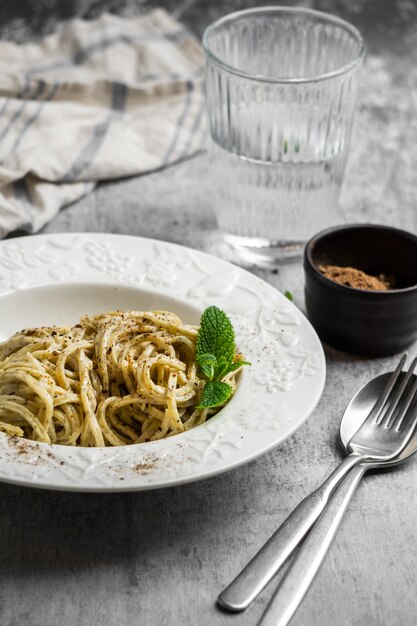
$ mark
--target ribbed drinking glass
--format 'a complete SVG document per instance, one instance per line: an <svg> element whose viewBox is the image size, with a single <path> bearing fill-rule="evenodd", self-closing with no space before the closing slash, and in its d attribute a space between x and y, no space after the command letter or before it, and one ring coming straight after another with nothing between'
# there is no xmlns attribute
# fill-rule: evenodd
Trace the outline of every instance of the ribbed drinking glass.
<svg viewBox="0 0 417 626"><path fill-rule="evenodd" d="M332 15L304 8L266 7L237 12L224 17L208 27L203 36L203 45L206 56L206 105L208 118L210 171L214 207L220 233L238 262L268 265L300 253L306 240L319 230L338 221L338 199L344 173L355 104L357 72L364 55L364 45L360 33L350 24Z"/></svg>

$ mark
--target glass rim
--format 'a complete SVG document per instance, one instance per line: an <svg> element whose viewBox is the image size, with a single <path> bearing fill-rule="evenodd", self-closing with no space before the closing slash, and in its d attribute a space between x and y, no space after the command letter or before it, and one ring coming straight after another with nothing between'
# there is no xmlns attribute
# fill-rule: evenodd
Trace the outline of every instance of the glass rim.
<svg viewBox="0 0 417 626"><path fill-rule="evenodd" d="M268 83L283 84L299 84L314 83L331 79L349 72L355 69L362 61L365 55L366 48L362 35L356 27L346 20L325 12L303 7L279 6L266 6L236 11L228 14L211 23L204 31L202 39L202 46L208 60L215 64L221 69L229 73L249 80ZM310 15L324 20L337 25L349 32L359 45L359 52L353 60L332 71L308 77L290 78L284 78L265 76L261 74L251 74L226 63L216 56L210 49L208 40L211 34L217 29L227 23L234 21L242 16L253 14L272 13L285 13L289 13Z"/></svg>

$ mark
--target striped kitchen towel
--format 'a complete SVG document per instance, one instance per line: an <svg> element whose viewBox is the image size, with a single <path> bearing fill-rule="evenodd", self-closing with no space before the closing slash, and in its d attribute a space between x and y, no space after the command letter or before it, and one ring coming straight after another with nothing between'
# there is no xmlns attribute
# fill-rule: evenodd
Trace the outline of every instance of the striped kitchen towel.
<svg viewBox="0 0 417 626"><path fill-rule="evenodd" d="M32 233L43 227L61 208L92 190L98 181L144 173L166 166L196 153L203 147L205 138L204 107L201 85L202 52L198 43L182 26L160 8L146 15L132 19L106 14L93 21L73 20L59 32L46 37L41 42L20 44L0 41L0 238L17 229Z"/></svg>

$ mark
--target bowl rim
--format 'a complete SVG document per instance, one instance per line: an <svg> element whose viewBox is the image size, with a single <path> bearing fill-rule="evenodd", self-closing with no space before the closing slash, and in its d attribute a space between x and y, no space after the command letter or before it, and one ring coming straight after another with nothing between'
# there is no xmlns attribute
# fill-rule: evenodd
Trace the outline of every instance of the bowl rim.
<svg viewBox="0 0 417 626"><path fill-rule="evenodd" d="M368 230L381 230L394 232L401 236L412 241L415 244L417 252L417 235L405 230L390 226L380 224L354 223L352 224L338 225L322 230L309 239L305 246L304 253L304 269L306 274L309 269L316 278L324 285L330 286L342 293L349 294L347 293L355 294L359 297L391 298L402 294L417 293L417 284L407 287L398 289L380 290L360 289L338 283L324 276L318 269L313 259L312 253L317 243L330 236L339 232L363 229Z"/></svg>

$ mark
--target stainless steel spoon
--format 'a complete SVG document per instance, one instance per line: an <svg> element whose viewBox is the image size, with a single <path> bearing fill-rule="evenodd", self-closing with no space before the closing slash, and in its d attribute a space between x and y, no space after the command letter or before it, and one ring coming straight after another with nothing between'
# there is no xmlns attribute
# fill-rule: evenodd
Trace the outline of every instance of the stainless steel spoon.
<svg viewBox="0 0 417 626"><path fill-rule="evenodd" d="M234 611L244 610L268 583L311 528L322 512L342 477L360 460L361 452L372 439L366 441L367 427L374 428L375 422L369 418L379 414L383 406L385 414L379 421L394 412L396 399L405 393L405 383L410 379L415 361L407 374L400 374L405 361L403 356L394 374L389 375L383 392L375 403L375 381L370 381L356 394L349 404L342 419L341 433L345 419L354 420L361 426L351 439L349 449L351 454L323 485L301 503L235 579L219 596L219 605ZM365 459L362 455L362 461L372 461L379 465L393 459L394 455L386 457ZM413 376L412 388L407 387L407 399L408 405L415 393ZM374 463L366 463L366 469L370 468ZM391 400L387 404L387 397ZM386 429L388 434L390 429Z"/></svg>

